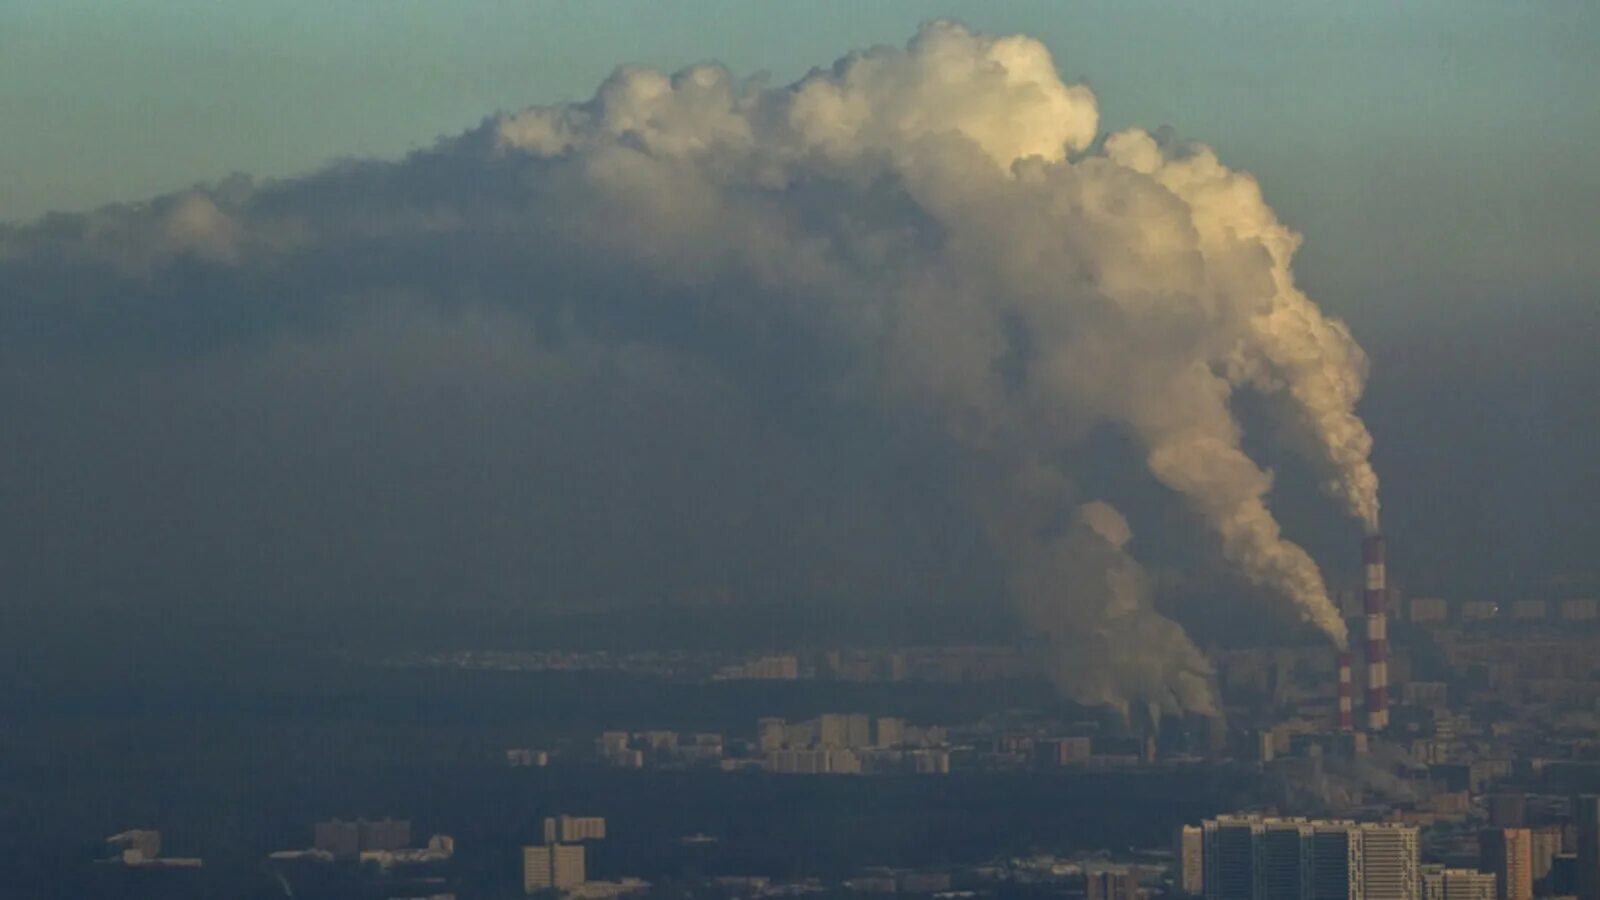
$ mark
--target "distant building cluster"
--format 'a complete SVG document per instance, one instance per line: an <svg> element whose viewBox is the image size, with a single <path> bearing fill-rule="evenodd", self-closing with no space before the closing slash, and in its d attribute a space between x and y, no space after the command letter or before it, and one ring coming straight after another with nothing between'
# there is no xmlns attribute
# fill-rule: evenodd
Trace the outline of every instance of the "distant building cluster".
<svg viewBox="0 0 1600 900"><path fill-rule="evenodd" d="M725 654L672 651L642 651L623 653L600 651L460 651L445 653L412 653L382 660L388 666L535 672L612 672L713 681L748 680L816 680L846 682L903 682L970 683L1030 678L1037 674L1027 656L1015 645L981 645L783 650L731 658Z"/></svg>
<svg viewBox="0 0 1600 900"><path fill-rule="evenodd" d="M725 738L721 733L682 733L666 730L604 731L595 739L592 760L623 768L716 768L726 772L764 771L781 774L833 775L850 774L947 774L953 771L989 771L1062 768L1133 769L1157 765L1192 765L1228 752L1227 734L1217 731L1215 721L1198 717L1168 730L1172 738L1163 752L1153 734L1113 738L1099 733L1099 723L1037 720L1012 724L994 719L958 726L913 723L901 717L854 713L827 713L798 722L779 717L760 717L750 737ZM1303 753L1313 739L1330 753L1346 757L1366 751L1364 733L1301 733L1293 723L1257 735L1257 749L1250 758L1261 763L1290 752ZM539 754L532 765L583 764L585 757ZM513 749L506 754L512 767L530 766L527 750Z"/></svg>
<svg viewBox="0 0 1600 900"><path fill-rule="evenodd" d="M867 771L911 771L924 774L941 774L949 772L949 755L946 731L939 726L915 727L896 717L876 717L858 714L824 714L814 719L793 723L774 717L759 719L756 726L760 762L768 771L785 774L860 774Z"/></svg>
<svg viewBox="0 0 1600 900"><path fill-rule="evenodd" d="M1188 773L1247 781L1258 812L1219 815L1179 829L1170 852L1118 847L1098 855L1059 856L1033 845L1023 855L948 866L835 869L829 879L697 874L692 887L720 900L830 895L930 895L938 900L1063 898L1067 900L1150 900L1170 896L1225 900L1600 900L1600 796L1591 793L1600 782L1600 626L1594 599L1520 599L1504 602L1407 597L1388 584L1381 540L1369 537L1364 547L1364 588L1350 593L1344 608L1359 643L1345 652L1318 645L1210 648L1222 716L1170 715L1136 710L1121 723L1061 708L988 710L973 720L934 724L907 718L894 689L826 687L835 698L890 697L883 705L800 718L765 716L728 732L673 730L665 714L615 725L594 738L505 749L504 766L520 771L499 776L535 788L576 773L631 787L642 775L607 768L782 776L908 776L1035 772L1041 791L1110 773L1107 785ZM971 683L1026 677L1028 655L1022 648L975 646L763 651L750 654L467 653L438 655L425 664L504 669L613 670L690 680ZM651 889L637 877L610 878L607 862L622 857L603 817L559 814L529 821L506 847L519 847L522 890L598 900ZM316 822L311 848L272 853L272 864L331 872L421 870L418 886L444 882L456 841L440 834L415 847L409 819ZM100 871L111 877L147 877L121 868L199 866L199 860L163 857L160 833L136 828L110 837ZM728 835L661 835L696 865L729 848ZM508 852L501 861L507 888L515 891L516 859ZM479 761L499 768L500 757L486 754Z"/></svg>
<svg viewBox="0 0 1600 900"><path fill-rule="evenodd" d="M724 742L721 734L708 732L684 734L668 730L632 731L606 731L596 740L595 751L598 758L608 764L625 768L643 768L650 765L685 766L702 765L716 765L724 757Z"/></svg>
<svg viewBox="0 0 1600 900"><path fill-rule="evenodd" d="M713 680L797 680L800 676L800 667L798 658L791 654L761 656L744 662L724 666L713 675Z"/></svg>

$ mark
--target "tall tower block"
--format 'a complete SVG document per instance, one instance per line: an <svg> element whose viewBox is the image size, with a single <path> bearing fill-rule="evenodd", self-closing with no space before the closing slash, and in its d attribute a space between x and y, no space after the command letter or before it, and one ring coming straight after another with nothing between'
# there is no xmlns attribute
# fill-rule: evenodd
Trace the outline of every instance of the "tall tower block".
<svg viewBox="0 0 1600 900"><path fill-rule="evenodd" d="M1367 727L1373 731L1381 731L1389 725L1387 668L1388 654L1387 623L1387 593L1385 559L1386 551L1383 536L1374 534L1363 541L1363 559L1365 571L1364 609L1365 619L1367 676L1366 695Z"/></svg>

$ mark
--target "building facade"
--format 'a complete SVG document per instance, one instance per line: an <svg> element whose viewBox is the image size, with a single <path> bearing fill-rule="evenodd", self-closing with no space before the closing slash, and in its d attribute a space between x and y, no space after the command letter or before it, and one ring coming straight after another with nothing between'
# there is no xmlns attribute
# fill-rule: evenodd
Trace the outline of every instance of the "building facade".
<svg viewBox="0 0 1600 900"><path fill-rule="evenodd" d="M1600 795L1581 795L1571 799L1572 819L1575 826L1577 844L1575 881L1579 900L1600 900Z"/></svg>
<svg viewBox="0 0 1600 900"><path fill-rule="evenodd" d="M545 845L575 843L587 840L600 840L606 838L606 820L602 817L577 817L563 815L556 817L548 817L544 820L543 831Z"/></svg>
<svg viewBox="0 0 1600 900"><path fill-rule="evenodd" d="M1452 869L1435 866L1424 867L1422 874L1422 900L1494 900L1497 891L1495 875L1464 869Z"/></svg>
<svg viewBox="0 0 1600 900"><path fill-rule="evenodd" d="M580 845L548 844L523 847L523 879L524 893L533 893L540 890L572 888L583 884L586 880L584 848Z"/></svg>
<svg viewBox="0 0 1600 900"><path fill-rule="evenodd" d="M1208 900L1418 900L1420 893L1417 828L1387 823L1230 816L1204 821L1201 826L1203 896Z"/></svg>
<svg viewBox="0 0 1600 900"><path fill-rule="evenodd" d="M1186 896L1197 897L1202 895L1204 889L1203 874L1203 833L1201 827L1185 825L1179 828L1175 835L1174 844L1174 857L1175 865L1174 882L1179 892Z"/></svg>
<svg viewBox="0 0 1600 900"><path fill-rule="evenodd" d="M1497 900L1532 900L1534 878L1533 873L1531 832L1524 828L1500 828L1486 830L1480 833L1480 870L1495 875Z"/></svg>

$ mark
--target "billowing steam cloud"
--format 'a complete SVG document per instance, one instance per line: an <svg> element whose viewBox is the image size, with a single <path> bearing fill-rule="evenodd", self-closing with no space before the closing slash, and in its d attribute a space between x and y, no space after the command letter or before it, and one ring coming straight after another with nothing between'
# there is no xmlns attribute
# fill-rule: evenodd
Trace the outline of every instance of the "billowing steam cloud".
<svg viewBox="0 0 1600 900"><path fill-rule="evenodd" d="M1048 641L1050 678L1063 692L1084 702L1116 706L1127 717L1132 701L1141 701L1152 722L1165 712L1184 711L1215 716L1210 664L1174 622L1154 612L1150 604L1150 584L1144 570L1126 551L1133 534L1127 520L1110 504L1092 500L1073 509L1062 524L1053 528L1013 519L1009 525L1033 525L1020 534L1010 534L1004 525L995 524L996 534L1007 534L1013 584L1024 622ZM1039 474L1020 486L1052 496L1048 476Z"/></svg>
<svg viewBox="0 0 1600 900"><path fill-rule="evenodd" d="M472 269L487 253L525 268L527 304L542 324L579 331L591 342L653 343L709 359L746 358L763 335L792 334L805 351L763 362L843 403L926 420L987 470L961 488L1013 569L1011 585L1025 618L1050 636L1063 690L1084 699L1208 710L1207 665L1179 628L1152 610L1122 515L1104 503L1079 504L1066 452L1095 428L1118 428L1142 446L1149 472L1203 515L1233 566L1342 646L1347 634L1312 558L1282 535L1266 501L1273 477L1246 456L1230 398L1241 387L1275 394L1337 497L1372 528L1379 512L1367 430L1353 412L1365 381L1365 357L1342 324L1328 319L1295 286L1290 264L1299 237L1276 220L1251 176L1226 169L1204 145L1172 145L1136 129L1099 138L1097 100L1085 86L1063 84L1045 46L1025 36L991 37L943 21L924 26L905 49L874 47L783 87L738 80L716 64L673 74L622 68L587 102L504 114L397 165L336 168L307 180L257 187L237 182L136 208L25 229L0 242L0 259L45 258L81 266L91 259L148 287L174 266L284 273L292 260L318 259L340 302L399 274L341 269L337 248L385 242L398 268L421 256L438 303L471 303L481 291ZM696 338L697 321L751 341ZM621 294L626 300L588 304L586 293Z"/></svg>

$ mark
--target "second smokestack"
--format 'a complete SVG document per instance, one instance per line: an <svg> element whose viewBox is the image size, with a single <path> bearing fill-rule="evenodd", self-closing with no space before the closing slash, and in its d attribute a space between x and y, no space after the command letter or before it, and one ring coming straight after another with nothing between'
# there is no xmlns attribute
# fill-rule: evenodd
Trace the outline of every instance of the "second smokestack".
<svg viewBox="0 0 1600 900"><path fill-rule="evenodd" d="M1365 616L1367 677L1366 694L1367 728L1372 731L1382 731L1389 724L1387 678L1388 643L1387 638L1387 589L1386 584L1385 543L1382 536L1374 534L1366 538L1363 544L1363 557L1365 572L1364 610Z"/></svg>

